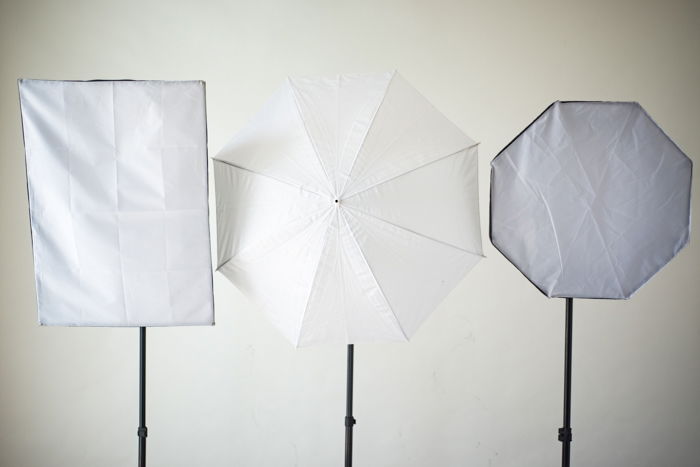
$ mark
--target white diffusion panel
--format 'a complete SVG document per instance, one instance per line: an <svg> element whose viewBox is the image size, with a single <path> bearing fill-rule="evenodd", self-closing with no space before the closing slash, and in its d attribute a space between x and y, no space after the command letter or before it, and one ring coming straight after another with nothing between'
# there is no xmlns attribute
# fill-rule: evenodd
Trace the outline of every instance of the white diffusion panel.
<svg viewBox="0 0 700 467"><path fill-rule="evenodd" d="M213 324L213 301L208 219L207 152L204 82L179 82L151 81L63 81L19 80L25 148L39 318L42 325L86 326L160 326Z"/></svg>

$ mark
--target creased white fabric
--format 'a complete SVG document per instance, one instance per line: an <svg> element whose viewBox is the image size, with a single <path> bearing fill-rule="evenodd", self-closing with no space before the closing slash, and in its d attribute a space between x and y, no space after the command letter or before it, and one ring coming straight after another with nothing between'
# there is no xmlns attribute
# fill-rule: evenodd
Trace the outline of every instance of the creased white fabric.
<svg viewBox="0 0 700 467"><path fill-rule="evenodd" d="M494 245L536 286L549 297L596 298L627 299L680 251L687 244L690 230L690 194L692 163L650 118L639 104L630 102L555 102L492 161L491 210L491 238Z"/></svg>
<svg viewBox="0 0 700 467"><path fill-rule="evenodd" d="M377 73L289 79L257 116L214 157L216 186L219 270L265 310L272 321L293 344L300 346L326 342L405 341L482 256L478 203L476 143L458 129L396 73Z"/></svg>
<svg viewBox="0 0 700 467"><path fill-rule="evenodd" d="M39 319L42 325L88 326L157 326L213 324L212 280L208 221L205 95L203 82L128 81L62 81L20 80L19 85L25 148Z"/></svg>

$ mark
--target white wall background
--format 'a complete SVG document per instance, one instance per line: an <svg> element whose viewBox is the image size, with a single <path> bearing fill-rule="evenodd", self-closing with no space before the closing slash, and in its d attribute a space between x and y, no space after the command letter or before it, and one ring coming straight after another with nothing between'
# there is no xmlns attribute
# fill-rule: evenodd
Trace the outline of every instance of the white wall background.
<svg viewBox="0 0 700 467"><path fill-rule="evenodd" d="M23 77L61 79L122 78L155 79L202 79L207 81L210 150L212 155L251 117L287 75L397 69L453 121L479 142L483 232L487 239L489 161L517 133L555 99L637 100L692 159L700 154L700 5L696 2L599 2L377 1L154 1L76 1L2 0L0 7L0 461L2 467L68 466L121 467L136 461L138 331L134 329L40 328L36 320L33 274L16 78ZM356 466L553 466L559 464L563 366L563 300L547 300L487 242L486 256L427 321L411 343L356 346ZM345 347L313 347L296 351L223 276L215 274L217 325L212 328L170 328L149 330L149 466L330 466L342 463L345 374ZM700 458L700 250L694 238L685 250L629 301L577 301L575 305L573 427L572 457L576 466L699 466Z"/></svg>

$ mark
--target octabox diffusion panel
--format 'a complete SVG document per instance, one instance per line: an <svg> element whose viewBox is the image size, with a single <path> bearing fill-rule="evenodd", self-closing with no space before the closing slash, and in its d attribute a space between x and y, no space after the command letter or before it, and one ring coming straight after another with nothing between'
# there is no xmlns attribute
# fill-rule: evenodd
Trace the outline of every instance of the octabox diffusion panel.
<svg viewBox="0 0 700 467"><path fill-rule="evenodd" d="M213 324L212 278L208 219L207 148L204 82L198 81L66 81L20 80L19 85L24 137L39 320L42 325L85 326L160 326Z"/></svg>

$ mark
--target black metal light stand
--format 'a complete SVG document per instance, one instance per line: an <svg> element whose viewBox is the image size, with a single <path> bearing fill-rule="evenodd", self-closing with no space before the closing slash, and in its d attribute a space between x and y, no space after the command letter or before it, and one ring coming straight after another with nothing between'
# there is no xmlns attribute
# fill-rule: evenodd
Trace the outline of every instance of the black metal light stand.
<svg viewBox="0 0 700 467"><path fill-rule="evenodd" d="M352 451L353 427L356 423L356 419L352 416L353 408L353 373L354 351L354 345L350 343L347 347L347 378L346 401L345 432L345 467L352 467Z"/></svg>
<svg viewBox="0 0 700 467"><path fill-rule="evenodd" d="M146 418L146 332L146 327L140 327L140 357L139 380L139 425L137 433L139 439L138 458L138 467L146 467L146 439L147 435Z"/></svg>
<svg viewBox="0 0 700 467"><path fill-rule="evenodd" d="M573 298L566 298L565 337L565 351L564 374L564 402L563 427L559 429L559 435L558 439L562 442L562 467L570 467L570 445L572 440L571 417L571 378L572 356L572 330L573 308Z"/></svg>

